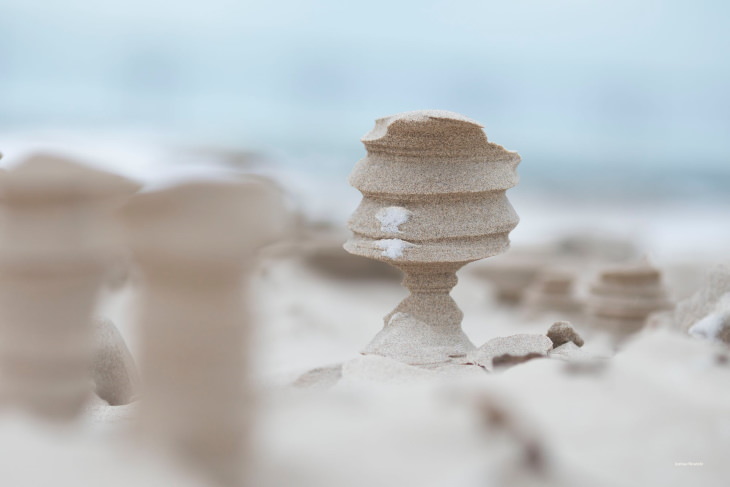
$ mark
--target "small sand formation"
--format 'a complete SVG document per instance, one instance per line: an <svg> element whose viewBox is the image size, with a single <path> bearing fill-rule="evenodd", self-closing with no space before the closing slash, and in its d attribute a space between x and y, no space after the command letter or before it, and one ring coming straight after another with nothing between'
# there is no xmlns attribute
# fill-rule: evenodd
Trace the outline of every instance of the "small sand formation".
<svg viewBox="0 0 730 487"><path fill-rule="evenodd" d="M570 342L574 343L577 347L582 347L584 344L584 340L575 330L570 322L564 321L555 322L549 329L546 336L552 341L554 349L562 345Z"/></svg>
<svg viewBox="0 0 730 487"><path fill-rule="evenodd" d="M368 155L358 162L350 178L351 184L363 193L363 199L348 223L354 235L344 246L348 252L389 263L405 273L404 285L412 293L385 320L385 328L362 353L379 354L413 364L444 363L475 348L461 330L461 312L448 293L457 282L455 272L467 263L504 252L509 246L509 233L519 220L504 193L517 183L516 167L520 160L518 155L488 141L481 125L459 114L441 111L421 111L403 113L378 120L374 129L362 139Z"/></svg>
<svg viewBox="0 0 730 487"><path fill-rule="evenodd" d="M545 307L540 301L544 290L538 285L531 286L539 279L544 279L547 274L558 273L572 275L576 281L588 270L630 261L640 257L639 251L631 242L616 238L610 235L586 233L558 235L553 241L514 247L506 254L490 260L481 262L469 267L468 272L489 281L498 301L503 304L516 305L524 302L526 295L531 294L532 306L538 309L540 313L554 308L565 309L582 308L582 303L575 303L573 298L561 303L555 296L545 298Z"/></svg>
<svg viewBox="0 0 730 487"><path fill-rule="evenodd" d="M139 393L140 380L134 360L122 336L113 322L107 319L97 319L94 323L94 352L92 366L92 376L95 386L96 395L112 406L126 405L134 401Z"/></svg>
<svg viewBox="0 0 730 487"><path fill-rule="evenodd" d="M546 266L547 258L544 254L521 252L517 249L510 249L510 251L499 258L487 261L481 261L469 267L469 272L490 282L494 289L497 301L502 304L511 305L518 305L523 301L525 292Z"/></svg>
<svg viewBox="0 0 730 487"><path fill-rule="evenodd" d="M597 282L591 286L590 295L586 304L586 310L592 327L608 333L616 338L621 339L642 329L646 322L649 315L655 312L672 308L661 281L661 272L645 261L638 264L628 265L608 269L601 272Z"/></svg>
<svg viewBox="0 0 730 487"><path fill-rule="evenodd" d="M524 301L524 305L529 314L534 316L549 312L555 312L559 314L563 314L567 318L574 316L580 311L581 305L574 295L573 289L574 285L574 276L567 272L562 272L551 270L539 274L525 292Z"/></svg>

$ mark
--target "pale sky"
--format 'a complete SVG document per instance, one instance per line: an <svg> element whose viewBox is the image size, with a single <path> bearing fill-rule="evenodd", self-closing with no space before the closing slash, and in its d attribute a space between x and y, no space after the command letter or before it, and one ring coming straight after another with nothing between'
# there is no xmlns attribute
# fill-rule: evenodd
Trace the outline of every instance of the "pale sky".
<svg viewBox="0 0 730 487"><path fill-rule="evenodd" d="M263 150L274 149L323 161L359 156L359 137L369 130L375 118L405 110L435 108L457 111L483 122L490 138L531 158L574 167L610 168L623 165L728 167L730 152L730 2L625 0L603 1L556 0L330 1L243 2L232 0L125 1L59 0L0 0L0 130L61 126L145 127L206 139L220 139Z"/></svg>

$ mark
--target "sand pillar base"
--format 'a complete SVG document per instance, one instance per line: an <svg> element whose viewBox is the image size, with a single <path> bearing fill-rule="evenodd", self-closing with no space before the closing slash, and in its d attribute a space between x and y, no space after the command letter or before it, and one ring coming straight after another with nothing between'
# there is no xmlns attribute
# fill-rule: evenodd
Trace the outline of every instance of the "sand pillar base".
<svg viewBox="0 0 730 487"><path fill-rule="evenodd" d="M439 263L437 264L397 265L406 274L402 284L410 291L410 295L384 318L385 327L361 353L366 354L373 354L385 356L413 365L423 365L448 362L451 358L463 356L474 347L462 330L461 325L463 314L449 293L457 283L456 272L464 263Z"/></svg>
<svg viewBox="0 0 730 487"><path fill-rule="evenodd" d="M139 313L140 322L144 324L142 348L142 366L148 388L143 398L140 429L146 437L155 439L186 465L209 474L216 485L237 486L241 484L249 413L245 400L246 364L243 348L246 342L248 325L242 299L246 290L238 264L212 273L190 269L180 272L186 263L179 262L169 267L142 266L143 276Z"/></svg>

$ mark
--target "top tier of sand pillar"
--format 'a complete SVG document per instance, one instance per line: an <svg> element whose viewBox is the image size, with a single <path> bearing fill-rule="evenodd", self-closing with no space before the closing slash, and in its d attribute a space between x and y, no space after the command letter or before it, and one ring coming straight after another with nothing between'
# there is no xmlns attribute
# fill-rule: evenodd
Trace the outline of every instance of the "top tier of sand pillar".
<svg viewBox="0 0 730 487"><path fill-rule="evenodd" d="M349 182L363 194L363 201L350 219L349 226L354 235L345 248L352 253L396 264L400 262L469 262L504 252L509 244L508 233L518 224L518 217L505 196L505 191L518 183L515 169L520 160L519 155L489 141L479 123L453 112L426 110L405 113L378 119L373 130L362 138L368 155L356 164Z"/></svg>

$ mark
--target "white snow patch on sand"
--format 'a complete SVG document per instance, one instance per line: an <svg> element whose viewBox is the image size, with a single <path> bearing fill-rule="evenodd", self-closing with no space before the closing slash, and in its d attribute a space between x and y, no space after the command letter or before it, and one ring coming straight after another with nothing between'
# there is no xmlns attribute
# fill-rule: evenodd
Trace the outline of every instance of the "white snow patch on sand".
<svg viewBox="0 0 730 487"><path fill-rule="evenodd" d="M391 233L402 233L399 226L407 222L412 214L412 212L405 208L397 206L393 206L389 207L383 208L377 212L376 217L381 224L381 231Z"/></svg>
<svg viewBox="0 0 730 487"><path fill-rule="evenodd" d="M715 305L714 310L698 321L688 329L689 335L703 339L727 342L730 337L730 293L726 293L720 297Z"/></svg>
<svg viewBox="0 0 730 487"><path fill-rule="evenodd" d="M712 313L699 321L688 330L689 334L695 337L713 340L718 340L721 332L730 320L730 316L719 313Z"/></svg>
<svg viewBox="0 0 730 487"><path fill-rule="evenodd" d="M382 239L375 242L378 247L383 250L382 255L389 258L394 259L402 257L405 249L415 247L415 245L411 243L404 241L400 239Z"/></svg>

